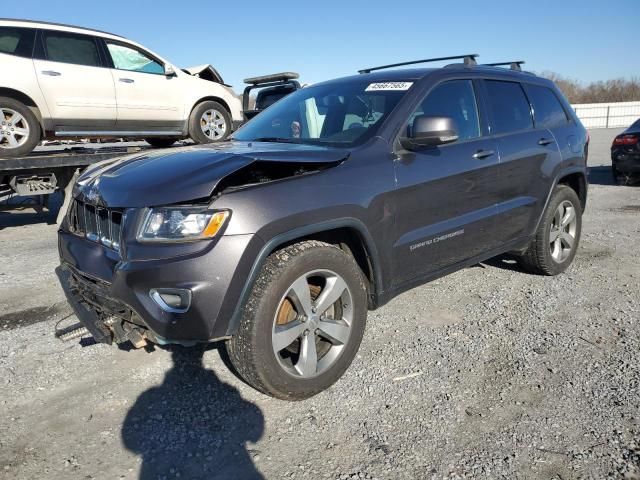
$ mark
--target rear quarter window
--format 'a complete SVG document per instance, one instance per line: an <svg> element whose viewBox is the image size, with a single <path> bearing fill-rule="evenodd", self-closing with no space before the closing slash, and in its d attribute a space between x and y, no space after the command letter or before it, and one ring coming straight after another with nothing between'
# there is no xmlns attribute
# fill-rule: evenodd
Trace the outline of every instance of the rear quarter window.
<svg viewBox="0 0 640 480"><path fill-rule="evenodd" d="M13 27L0 27L0 53L13 55L30 58L32 56L35 34L35 30L33 29Z"/></svg>
<svg viewBox="0 0 640 480"><path fill-rule="evenodd" d="M560 126L568 123L568 118L565 111L556 95L550 88L536 85L527 85L527 91L533 107L534 113L534 120L537 127L542 128L551 128Z"/></svg>
<svg viewBox="0 0 640 480"><path fill-rule="evenodd" d="M531 114L531 108L521 85L517 82L503 81L487 80L485 81L491 115L491 134L501 134L514 132L533 128L533 120Z"/></svg>

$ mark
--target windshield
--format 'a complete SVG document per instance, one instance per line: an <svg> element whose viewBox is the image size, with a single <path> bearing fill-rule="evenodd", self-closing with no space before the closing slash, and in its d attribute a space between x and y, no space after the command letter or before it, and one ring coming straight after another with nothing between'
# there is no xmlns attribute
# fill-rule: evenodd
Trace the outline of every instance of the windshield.
<svg viewBox="0 0 640 480"><path fill-rule="evenodd" d="M412 83L406 82L372 83L368 81L357 82L350 81L342 83L334 83L303 88L287 96L260 114L249 122L234 135L234 139L242 141L266 141L292 143L303 143L347 147L361 143L375 135L380 125L406 93Z"/></svg>

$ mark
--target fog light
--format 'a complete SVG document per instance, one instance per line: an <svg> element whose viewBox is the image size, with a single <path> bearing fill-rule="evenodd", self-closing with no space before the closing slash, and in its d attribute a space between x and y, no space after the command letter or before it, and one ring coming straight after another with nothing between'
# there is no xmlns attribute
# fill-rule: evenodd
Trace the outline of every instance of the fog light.
<svg viewBox="0 0 640 480"><path fill-rule="evenodd" d="M161 288L149 290L150 296L162 310L171 313L184 313L189 309L191 301L192 294L190 290L186 289Z"/></svg>

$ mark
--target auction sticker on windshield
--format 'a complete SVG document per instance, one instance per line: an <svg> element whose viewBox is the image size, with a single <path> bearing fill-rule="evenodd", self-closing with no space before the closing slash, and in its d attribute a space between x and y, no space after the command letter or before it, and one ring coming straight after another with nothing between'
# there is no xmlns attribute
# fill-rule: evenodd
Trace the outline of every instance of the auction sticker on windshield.
<svg viewBox="0 0 640 480"><path fill-rule="evenodd" d="M381 83L373 83L369 84L365 90L366 91L398 90L403 91L408 90L412 86L413 82L385 82Z"/></svg>

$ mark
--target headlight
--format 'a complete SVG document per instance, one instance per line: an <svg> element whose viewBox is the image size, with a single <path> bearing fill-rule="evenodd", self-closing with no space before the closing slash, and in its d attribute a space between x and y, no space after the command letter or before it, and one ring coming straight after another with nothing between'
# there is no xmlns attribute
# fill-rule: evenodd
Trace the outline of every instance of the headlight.
<svg viewBox="0 0 640 480"><path fill-rule="evenodd" d="M211 238L217 234L224 224L229 215L229 211L211 211L200 208L178 207L149 208L137 236L139 242L173 242L190 241Z"/></svg>

